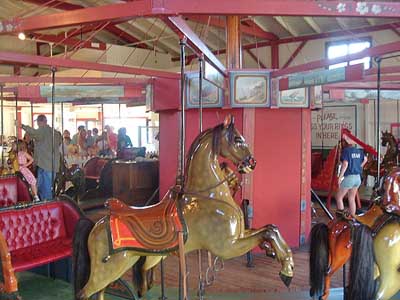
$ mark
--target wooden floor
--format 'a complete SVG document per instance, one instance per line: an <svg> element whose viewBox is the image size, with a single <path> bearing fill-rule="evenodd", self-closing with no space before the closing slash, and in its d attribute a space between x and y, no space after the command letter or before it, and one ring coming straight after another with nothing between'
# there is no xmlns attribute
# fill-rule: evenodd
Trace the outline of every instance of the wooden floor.
<svg viewBox="0 0 400 300"><path fill-rule="evenodd" d="M279 277L280 264L275 260L266 256L261 253L257 253L254 257L255 268L246 268L246 258L245 256L225 261L225 269L217 274L215 283L211 286L207 287L206 291L215 292L236 293L234 292L249 293L284 292L288 290ZM308 292L309 288L308 279L309 273L307 249L293 249L295 268L295 275L292 281L289 291L303 292ZM178 287L178 259L175 255L165 259L165 283L167 287ZM196 253L191 253L187 255L187 262L189 273L189 288L193 290L197 289L198 279L198 266ZM338 271L333 277L332 288L338 287L342 287L342 271ZM88 211L88 216L94 220L98 220L105 212L105 210ZM317 214L320 221L325 219L322 210L317 208ZM157 269L156 276L156 284L160 283L160 276L159 269ZM129 281L131 275L129 271L124 277ZM205 254L203 254L204 260L203 269L206 269Z"/></svg>

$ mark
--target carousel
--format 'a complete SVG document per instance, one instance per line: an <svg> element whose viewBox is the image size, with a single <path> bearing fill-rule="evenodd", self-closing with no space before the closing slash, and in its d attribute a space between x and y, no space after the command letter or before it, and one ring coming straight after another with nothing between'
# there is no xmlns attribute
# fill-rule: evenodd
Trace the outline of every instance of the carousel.
<svg viewBox="0 0 400 300"><path fill-rule="evenodd" d="M394 135L400 121L391 123L391 132L381 130L381 90L397 90L398 77L381 75L400 72L397 66L380 67L383 62L397 60L400 42L375 45L328 59L297 58L311 41L348 35L355 39L365 32L391 30L398 35L399 24L389 21L400 16L400 4L395 2L305 1L232 2L203 0L192 3L177 0L103 1L99 6L80 5L80 1L61 1L21 0L53 11L48 14L30 12L9 20L0 20L0 34L26 33L30 39L42 43L49 40L50 56L40 55L40 44L36 56L0 51L0 63L35 65L44 73L33 76L0 76L1 133L0 198L0 300L29 299L121 300L126 299L246 299L291 300L319 299L381 300L400 299L400 172L398 136ZM323 167L314 169L312 151L312 113L325 110L324 101L351 86L371 87L372 82L377 93L374 108L374 148L362 140L342 121L328 136L336 138ZM47 102L52 107L47 119L50 126L51 199L41 199L26 172L26 162L20 160L20 151L36 158L38 135L21 142L23 130L30 131L26 118L21 116L21 101L31 109L30 125L34 127L34 104ZM365 184L373 178L372 196L357 194L357 206L366 210L354 216L334 214L333 198L338 189L338 173L344 136L363 148L368 158L362 176ZM107 104L118 105L120 120L123 108L146 105L146 112L158 113L159 127L146 124L144 133L160 143L156 152L149 152L140 144L135 147L126 142L116 151L110 147L112 132L106 122ZM95 144L82 151L81 130L77 133L77 143L66 148L63 143L67 105L76 107L97 104L101 109L95 118L102 132ZM15 135L5 138L5 104L15 110ZM345 18L368 21L373 28L346 28ZM109 45L103 42L112 33L128 45ZM146 28L139 39L128 36L122 29L135 29ZM331 27L323 18L339 23L341 30L325 31L318 23ZM365 71L365 58L370 59L377 67ZM290 43L299 43L285 55L282 49ZM225 37L225 49L219 47L221 31ZM78 69L85 70L82 76L68 77ZM292 25L300 19L305 21L306 27ZM76 53L91 60L72 59ZM272 61L267 68L262 60L266 57ZM367 129L372 114L363 120ZM101 51L95 58L89 50ZM386 154L381 156L381 147L386 147ZM67 30L54 34L60 27ZM306 28L316 33L307 35ZM344 91L338 98L347 97Z"/></svg>

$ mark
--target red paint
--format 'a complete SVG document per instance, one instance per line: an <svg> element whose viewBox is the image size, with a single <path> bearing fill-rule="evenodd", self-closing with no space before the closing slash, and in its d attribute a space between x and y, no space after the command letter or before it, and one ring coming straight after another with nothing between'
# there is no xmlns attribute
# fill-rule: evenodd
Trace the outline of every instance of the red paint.
<svg viewBox="0 0 400 300"><path fill-rule="evenodd" d="M112 85L117 84L121 85L126 84L137 86L146 87L144 86L151 81L147 79L131 78L97 77L55 77L56 83L87 83L108 84ZM51 83L53 78L49 77L26 76L0 76L0 83Z"/></svg>
<svg viewBox="0 0 400 300"><path fill-rule="evenodd" d="M271 68L274 69L279 69L279 44L275 43L277 42L272 42L271 45Z"/></svg>
<svg viewBox="0 0 400 300"><path fill-rule="evenodd" d="M154 91L153 102L153 106L152 110L157 112L165 110L178 109L180 106L180 81L176 79L177 80L162 78L158 78L154 80L153 91Z"/></svg>
<svg viewBox="0 0 400 300"><path fill-rule="evenodd" d="M302 122L300 109L281 109L277 110L263 109L256 109L256 115L255 138L254 153L258 163L253 176L254 190L254 214L253 227L257 228L266 224L273 223L277 225L285 239L290 246L299 246L299 240L300 219L301 157L301 124ZM308 181L307 186L307 193L309 194L310 186ZM310 172L310 166L308 161L307 164L308 172ZM311 203L307 203L308 209Z"/></svg>

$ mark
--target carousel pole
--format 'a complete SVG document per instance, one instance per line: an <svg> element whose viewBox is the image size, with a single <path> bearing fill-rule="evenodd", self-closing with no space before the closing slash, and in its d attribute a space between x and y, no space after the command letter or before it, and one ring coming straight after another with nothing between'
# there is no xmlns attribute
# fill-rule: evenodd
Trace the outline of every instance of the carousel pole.
<svg viewBox="0 0 400 300"><path fill-rule="evenodd" d="M380 57L376 57L375 60L377 63L377 90L376 111L376 132L377 154L377 175L376 186L378 189L380 182L380 170L381 164L380 159L381 151L380 142L381 136L380 127L381 129L380 122L380 102L381 80L381 66L382 58Z"/></svg>
<svg viewBox="0 0 400 300"><path fill-rule="evenodd" d="M4 115L3 111L4 109L4 105L3 100L4 102L3 95L3 90L4 86L2 85L0 85L0 92L1 100L0 98L1 112L1 166L3 169L4 163L4 148L3 150L4 144Z"/></svg>
<svg viewBox="0 0 400 300"><path fill-rule="evenodd" d="M14 93L15 99L15 133L17 145L17 153L18 151L18 96L17 92Z"/></svg>
<svg viewBox="0 0 400 300"><path fill-rule="evenodd" d="M185 153L185 101L184 97L185 85L185 50L187 39L186 37L183 37L180 42L180 64L181 76L180 89L181 111L180 117L179 140L179 148L178 167L176 183L180 188L181 193L184 189L184 185ZM179 300L184 300L188 299L187 290L187 279L186 264L184 248L184 232L180 231L178 236L179 240Z"/></svg>
<svg viewBox="0 0 400 300"><path fill-rule="evenodd" d="M55 170L55 128L54 130L55 122L55 76L56 68L53 66L52 68L51 66L52 80L51 102L52 120L52 171L51 175L52 189L52 197L54 200L55 184L54 180L55 178L54 174Z"/></svg>
<svg viewBox="0 0 400 300"><path fill-rule="evenodd" d="M199 130L200 134L202 133L203 129L203 106L202 91L202 87L203 65L203 59L201 56L199 59L199 113ZM200 300L204 299L205 288L203 287L205 286L204 282L202 266L202 254L201 250L197 250L198 258L198 268L199 272L198 285L198 296Z"/></svg>
<svg viewBox="0 0 400 300"><path fill-rule="evenodd" d="M102 138L103 140L103 135L105 126L104 121L104 105L105 104L101 103L101 112L102 118L101 116L102 132ZM104 156L105 146L105 142L104 139L102 145L103 145L102 149L103 147L102 152Z"/></svg>

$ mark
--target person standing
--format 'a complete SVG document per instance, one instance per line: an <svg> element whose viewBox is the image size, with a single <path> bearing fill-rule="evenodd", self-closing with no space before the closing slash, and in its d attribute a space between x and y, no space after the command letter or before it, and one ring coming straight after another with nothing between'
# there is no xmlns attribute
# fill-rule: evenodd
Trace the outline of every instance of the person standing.
<svg viewBox="0 0 400 300"><path fill-rule="evenodd" d="M347 195L349 205L349 209L351 216L355 217L356 213L356 202L355 200L358 189L361 183L361 176L363 168L367 160L363 150L355 147L355 142L351 138L344 134L343 138L347 146L343 148L341 155L341 163L342 161L339 177L338 179L339 189L336 195L337 211L338 216L346 216L344 209L343 198Z"/></svg>
<svg viewBox="0 0 400 300"><path fill-rule="evenodd" d="M18 144L18 158L19 170L22 174L31 187L33 196L33 201L35 202L40 201L37 194L37 187L36 185L37 181L35 177L31 171L30 172L29 168L33 163L33 159L31 155L27 152L27 146L25 142L19 139Z"/></svg>
<svg viewBox="0 0 400 300"><path fill-rule="evenodd" d="M54 129L47 124L47 119L45 115L39 115L37 119L38 129L25 125L20 126L31 136L34 141L35 149L34 157L37 167L37 185L39 197L43 200L49 200L53 199L53 193L52 188L53 184L52 179L54 180L56 176L55 176L60 167L60 146L62 142L61 132L54 130L54 155L52 151L53 147L52 142L53 130ZM54 157L54 173L52 173L53 161Z"/></svg>

